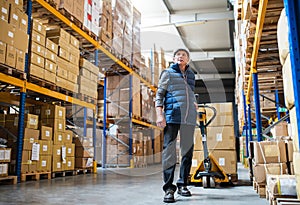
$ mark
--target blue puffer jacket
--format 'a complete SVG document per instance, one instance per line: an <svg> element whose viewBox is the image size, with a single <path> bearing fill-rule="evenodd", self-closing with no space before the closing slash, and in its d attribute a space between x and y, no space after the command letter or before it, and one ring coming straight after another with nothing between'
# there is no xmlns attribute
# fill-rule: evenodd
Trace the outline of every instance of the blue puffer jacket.
<svg viewBox="0 0 300 205"><path fill-rule="evenodd" d="M188 68L184 74L180 71L178 64L173 64L171 67L163 71L159 82L159 86L156 95L156 106L164 106L165 115L167 123L184 124L196 125L196 115L197 117L196 109L194 105L195 99L194 95L195 83L195 76L193 72Z"/></svg>

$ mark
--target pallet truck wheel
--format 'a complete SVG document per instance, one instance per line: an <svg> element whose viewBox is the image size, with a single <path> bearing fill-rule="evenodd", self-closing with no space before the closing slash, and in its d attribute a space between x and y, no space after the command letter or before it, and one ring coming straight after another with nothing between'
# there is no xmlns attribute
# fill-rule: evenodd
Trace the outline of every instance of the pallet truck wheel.
<svg viewBox="0 0 300 205"><path fill-rule="evenodd" d="M208 181L206 176L205 175L202 179L203 188L207 188L208 186Z"/></svg>
<svg viewBox="0 0 300 205"><path fill-rule="evenodd" d="M211 177L209 178L210 182L210 188L215 188L216 185L213 177Z"/></svg>

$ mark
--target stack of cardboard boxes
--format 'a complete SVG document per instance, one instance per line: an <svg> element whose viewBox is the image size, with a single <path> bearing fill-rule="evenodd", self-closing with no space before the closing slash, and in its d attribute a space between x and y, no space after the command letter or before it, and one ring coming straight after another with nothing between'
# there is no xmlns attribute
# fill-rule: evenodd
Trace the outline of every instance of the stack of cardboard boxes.
<svg viewBox="0 0 300 205"><path fill-rule="evenodd" d="M113 26L112 7L111 1L109 0L104 0L103 2L102 0L102 4L101 8L99 12L100 20L99 37L102 43L103 41L107 46L111 48L112 44L112 40L113 32L112 34ZM101 3L101 1L99 2Z"/></svg>
<svg viewBox="0 0 300 205"><path fill-rule="evenodd" d="M28 50L28 39L27 30L28 18L23 9L23 1L0 1L0 28L1 26L0 35L0 63L2 63L19 70L24 71L25 67L25 54Z"/></svg>
<svg viewBox="0 0 300 205"><path fill-rule="evenodd" d="M215 158L218 163L223 169L226 174L231 175L237 175L237 155L235 145L234 123L233 118L233 107L232 103L214 103L208 105L217 109L217 116L207 128L207 147L210 154ZM202 136L199 128L196 127L194 138L195 146L194 144L193 164L192 162L191 174L193 174L200 164L204 159L204 155L202 141ZM208 120L212 117L213 113L210 109L206 109L206 115Z"/></svg>
<svg viewBox="0 0 300 205"><path fill-rule="evenodd" d="M76 156L75 163L75 167L78 168L88 168L93 166L94 149L93 144L92 132L88 132L90 133L87 133L87 137L75 137L74 139L75 147L76 145L75 152L75 158Z"/></svg>
<svg viewBox="0 0 300 205"><path fill-rule="evenodd" d="M92 97L94 99L96 99L98 94L97 93L98 82L99 68L87 60L83 58L80 58L80 75L78 76L79 92L80 93L84 95Z"/></svg>
<svg viewBox="0 0 300 205"><path fill-rule="evenodd" d="M48 30L46 35L49 39L58 45L57 67L56 70L56 85L63 88L76 93L78 92L77 79L79 72L79 59L80 55L79 46L79 41L75 37L71 35L62 28L58 28L56 29Z"/></svg>
<svg viewBox="0 0 300 205"><path fill-rule="evenodd" d="M0 178L3 177L4 177L8 176L9 164L11 160L11 148L0 148Z"/></svg>

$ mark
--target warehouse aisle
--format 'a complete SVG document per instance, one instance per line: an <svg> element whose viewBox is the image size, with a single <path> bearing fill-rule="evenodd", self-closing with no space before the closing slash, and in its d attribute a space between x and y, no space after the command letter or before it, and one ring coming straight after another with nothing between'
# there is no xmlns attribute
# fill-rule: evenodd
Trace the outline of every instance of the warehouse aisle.
<svg viewBox="0 0 300 205"><path fill-rule="evenodd" d="M144 169L108 169L104 171L100 168L97 175L91 174L73 176L61 177L50 180L30 181L16 185L6 185L0 186L0 205L25 204L35 205L39 204L48 205L61 205L81 204L92 205L151 205L164 204L162 201L163 197L160 166L151 166L150 168ZM177 202L174 204L200 205L210 205L214 204L231 205L244 205L248 204L263 205L268 205L267 201L258 197L258 196L251 186L247 176L247 171L239 165L239 174L240 178L239 185L232 187L224 187L213 189L204 189L201 187L190 186L193 196L188 198L177 195L175 195Z"/></svg>

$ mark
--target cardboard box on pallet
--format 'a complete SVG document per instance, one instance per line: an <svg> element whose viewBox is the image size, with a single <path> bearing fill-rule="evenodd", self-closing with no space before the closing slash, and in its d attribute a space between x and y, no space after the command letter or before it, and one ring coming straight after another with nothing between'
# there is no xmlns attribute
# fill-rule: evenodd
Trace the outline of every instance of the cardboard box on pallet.
<svg viewBox="0 0 300 205"><path fill-rule="evenodd" d="M53 154L52 163L52 172L56 172L63 171L63 164L61 158L62 157L55 157Z"/></svg>
<svg viewBox="0 0 300 205"><path fill-rule="evenodd" d="M57 61L57 54L53 52L48 49L45 49L45 59L47 59L53 62L54 63L58 62Z"/></svg>
<svg viewBox="0 0 300 205"><path fill-rule="evenodd" d="M22 51L27 52L28 50L28 41L29 37L26 33L19 29L17 29L15 30L14 43L14 47Z"/></svg>
<svg viewBox="0 0 300 205"><path fill-rule="evenodd" d="M33 64L30 64L30 74L32 75L40 78L44 78L44 70L45 72L44 68L41 67Z"/></svg>
<svg viewBox="0 0 300 205"><path fill-rule="evenodd" d="M75 144L66 144L64 145L66 148L66 156L69 157L74 157L75 155Z"/></svg>
<svg viewBox="0 0 300 205"><path fill-rule="evenodd" d="M60 119L65 120L65 114L66 112L65 107L60 106L56 105L47 104L47 105L42 106L41 114L41 118L44 119Z"/></svg>
<svg viewBox="0 0 300 205"><path fill-rule="evenodd" d="M80 137L75 137L73 138L73 142L74 142L76 147L92 147L93 145L93 138L89 137L82 137L78 136Z"/></svg>
<svg viewBox="0 0 300 205"><path fill-rule="evenodd" d="M65 137L64 139L64 143L67 144L72 144L73 138L73 132L70 130L66 130L65 133L64 137Z"/></svg>
<svg viewBox="0 0 300 205"><path fill-rule="evenodd" d="M27 14L22 12L19 17L20 18L19 23L19 29L26 33L27 32L28 24L28 18Z"/></svg>
<svg viewBox="0 0 300 205"><path fill-rule="evenodd" d="M288 174L288 170L287 165L286 163L273 163L269 164L254 164L253 167L253 172L255 179L256 182L259 183L266 183L266 177L268 174L272 174L281 175Z"/></svg>
<svg viewBox="0 0 300 205"><path fill-rule="evenodd" d="M37 169L38 172L51 172L52 156L53 155L40 155L40 158L38 162Z"/></svg>
<svg viewBox="0 0 300 205"><path fill-rule="evenodd" d="M46 42L45 47L49 50L53 52L53 53L57 55L58 53L58 45L51 40L52 39L46 38Z"/></svg>
<svg viewBox="0 0 300 205"><path fill-rule="evenodd" d="M4 63L3 64L5 63L6 55L6 43L5 43L1 41L0 42L0 63Z"/></svg>
<svg viewBox="0 0 300 205"><path fill-rule="evenodd" d="M45 36L44 36L36 31L33 30L31 35L32 41L33 42L35 42L41 45L41 46L45 46L45 42L46 40Z"/></svg>
<svg viewBox="0 0 300 205"><path fill-rule="evenodd" d="M81 23L85 20L83 19L84 15L84 1L80 0L77 0L73 1L73 12L72 12L75 18L81 22Z"/></svg>
<svg viewBox="0 0 300 205"><path fill-rule="evenodd" d="M0 20L0 29L1 27L0 34L0 40L9 45L14 46L15 30L15 28L11 25L1 19Z"/></svg>
<svg viewBox="0 0 300 205"><path fill-rule="evenodd" d="M210 154L214 157L216 161L223 169L226 174L237 174L237 159L236 155L237 155L235 150L209 150ZM200 164L204 159L204 155L203 151L194 151L193 154L192 164L191 171L190 173L193 174L193 172L197 169Z"/></svg>
<svg viewBox="0 0 300 205"><path fill-rule="evenodd" d="M61 131L56 131L55 133L54 131L53 140L53 144L58 145L63 145L64 143L65 133L64 131L60 132Z"/></svg>
<svg viewBox="0 0 300 205"><path fill-rule="evenodd" d="M93 158L77 158L76 156L75 161L75 167L78 168L85 168L92 167L93 165Z"/></svg>
<svg viewBox="0 0 300 205"><path fill-rule="evenodd" d="M2 163L4 164L0 164L0 177L4 177L8 176L8 164L6 163Z"/></svg>
<svg viewBox="0 0 300 205"><path fill-rule="evenodd" d="M234 127L232 126L222 126L218 127L207 127L207 143L208 149L212 149L235 150L236 146L235 142ZM194 150L203 150L202 140L202 136L199 128L196 128L195 131L194 136L195 146Z"/></svg>
<svg viewBox="0 0 300 205"><path fill-rule="evenodd" d="M51 72L45 69L44 72L44 79L54 84L56 83L56 73Z"/></svg>
<svg viewBox="0 0 300 205"><path fill-rule="evenodd" d="M52 127L42 126L41 125L40 132L40 139L43 140L52 140L53 132L52 133L53 128Z"/></svg>
<svg viewBox="0 0 300 205"><path fill-rule="evenodd" d="M53 144L52 148L52 152L53 158L58 158L62 159L62 145L57 145Z"/></svg>
<svg viewBox="0 0 300 205"><path fill-rule="evenodd" d="M5 64L7 65L15 68L16 64L16 48L14 46L8 45L7 44L6 50L7 48L6 53L6 57Z"/></svg>
<svg viewBox="0 0 300 205"><path fill-rule="evenodd" d="M47 59L45 59L45 69L50 72L56 74L56 67L57 67L56 63L53 62ZM45 79L47 79L46 77ZM52 82L51 80L50 82Z"/></svg>
<svg viewBox="0 0 300 205"><path fill-rule="evenodd" d="M59 9L63 9L67 11L68 13L72 15L73 13L73 0L60 0L59 6L58 4Z"/></svg>
<svg viewBox="0 0 300 205"><path fill-rule="evenodd" d="M259 164L278 163L283 163L287 162L286 150L285 143L284 141L263 141L259 142L255 142L254 145L254 158L255 164Z"/></svg>
<svg viewBox="0 0 300 205"><path fill-rule="evenodd" d="M16 7L12 6L10 8L9 16L8 20L9 24L14 25L15 28L19 28L19 19L20 13L22 13L20 9Z"/></svg>
<svg viewBox="0 0 300 205"><path fill-rule="evenodd" d="M25 114L24 125L25 123L25 128L38 129L38 117L37 115L29 114ZM6 127L9 128L14 128L18 127L18 120L19 120L18 116L20 115L16 114L9 114L7 115L6 116L7 120L6 121Z"/></svg>
<svg viewBox="0 0 300 205"><path fill-rule="evenodd" d="M38 54L38 55L43 57L45 54L45 47L33 41L32 40L31 47L31 52L33 52L37 54Z"/></svg>
<svg viewBox="0 0 300 205"><path fill-rule="evenodd" d="M12 7L16 7L22 11L23 9L23 4L24 6L23 1L24 0L8 0L8 2Z"/></svg>
<svg viewBox="0 0 300 205"><path fill-rule="evenodd" d="M25 67L25 52L20 50L16 49L16 64L15 68L19 70L24 71Z"/></svg>
<svg viewBox="0 0 300 205"><path fill-rule="evenodd" d="M40 155L52 155L52 146L53 142L50 140L39 140L38 142L40 145Z"/></svg>
<svg viewBox="0 0 300 205"><path fill-rule="evenodd" d="M0 4L0 16L3 21L8 22L9 16L9 3L6 1L1 1Z"/></svg>
<svg viewBox="0 0 300 205"><path fill-rule="evenodd" d="M31 63L36 65L42 68L44 68L45 61L44 57L43 57L32 52L31 55Z"/></svg>
<svg viewBox="0 0 300 205"><path fill-rule="evenodd" d="M82 147L76 147L75 150L75 157L81 157L85 158L94 157L94 147L84 147L80 146Z"/></svg>
<svg viewBox="0 0 300 205"><path fill-rule="evenodd" d="M55 29L47 30L47 33L46 34L47 38L52 39L58 40L59 42L52 41L60 45L59 43L62 41L67 45L69 44L70 40L70 34L68 32L61 28L59 28Z"/></svg>
<svg viewBox="0 0 300 205"><path fill-rule="evenodd" d="M9 148L0 148L0 162L2 163L6 162L10 162L11 160L11 150L13 149Z"/></svg>
<svg viewBox="0 0 300 205"><path fill-rule="evenodd" d="M75 157L66 157L66 160L64 164L63 162L63 169L67 171L72 170L76 169L75 168Z"/></svg>

